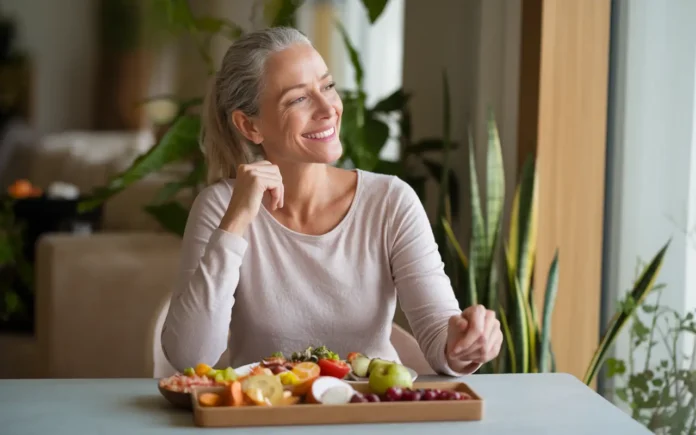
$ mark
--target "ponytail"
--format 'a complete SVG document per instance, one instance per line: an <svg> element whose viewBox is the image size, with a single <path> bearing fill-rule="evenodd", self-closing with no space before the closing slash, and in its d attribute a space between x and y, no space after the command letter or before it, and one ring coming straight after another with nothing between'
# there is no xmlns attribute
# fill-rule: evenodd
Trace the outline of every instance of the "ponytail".
<svg viewBox="0 0 696 435"><path fill-rule="evenodd" d="M231 122L230 115L236 110L240 110L248 116L257 116L259 112L259 98L266 60L274 53L285 49L294 44L311 44L305 35L293 28L285 27L274 27L246 34L234 42L228 49L223 59L220 71L211 79L203 106L200 142L205 156L207 167L207 184L213 184L224 179L235 178L237 165L251 163L264 157L263 147L249 142Z"/></svg>

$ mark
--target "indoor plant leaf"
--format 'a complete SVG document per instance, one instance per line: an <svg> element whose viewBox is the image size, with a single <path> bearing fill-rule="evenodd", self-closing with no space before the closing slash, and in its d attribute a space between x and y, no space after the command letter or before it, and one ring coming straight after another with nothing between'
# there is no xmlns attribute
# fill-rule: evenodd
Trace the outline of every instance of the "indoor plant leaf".
<svg viewBox="0 0 696 435"><path fill-rule="evenodd" d="M359 91L363 90L364 82L363 84L364 76L363 67L362 67L359 54L353 45L347 32L339 20L338 22L337 20L336 25L340 33L346 49L348 53L352 65L354 69L355 77L356 84Z"/></svg>
<svg viewBox="0 0 696 435"><path fill-rule="evenodd" d="M149 205L145 206L145 211L149 213L163 228L173 233L183 237L189 212L189 210L177 202L170 202L154 205Z"/></svg>
<svg viewBox="0 0 696 435"><path fill-rule="evenodd" d="M624 304L624 308L615 314L610 321L606 332L604 333L587 369L586 373L583 379L587 386L592 382L603 362L607 352L614 342L619 333L633 314L637 307L640 306L651 290L662 265L664 257L671 241L670 239L658 252L649 264L643 269L641 274L627 297L633 302L629 304Z"/></svg>
<svg viewBox="0 0 696 435"><path fill-rule="evenodd" d="M558 288L558 283L559 271L558 267L559 253L556 251L548 273L542 316L541 337L539 345L540 349L539 366L541 371L546 370L547 365L550 364L550 357L551 345L550 341L552 316L553 311Z"/></svg>
<svg viewBox="0 0 696 435"><path fill-rule="evenodd" d="M363 5L367 10L369 19L371 24L374 24L381 15L385 8L389 0L362 0Z"/></svg>
<svg viewBox="0 0 696 435"><path fill-rule="evenodd" d="M372 109L373 112L382 113L388 113L403 110L407 103L409 99L409 95L405 93L403 89L399 89L394 92L375 104L375 105Z"/></svg>
<svg viewBox="0 0 696 435"><path fill-rule="evenodd" d="M476 286L479 299L487 302L487 285L488 281L487 270L489 262L489 253L486 241L486 235L485 224L482 211L480 197L473 142L470 131L469 138L469 158L470 192L472 220L472 225L470 265L470 269L474 269L476 278Z"/></svg>
<svg viewBox="0 0 696 435"><path fill-rule="evenodd" d="M80 203L79 208L80 212L91 210L122 190L146 176L159 170L167 164L185 159L200 152L198 140L200 128L200 117L191 115L184 115L176 120L158 144L154 146L146 153L136 159L130 167L110 180L105 187L96 188L91 198Z"/></svg>

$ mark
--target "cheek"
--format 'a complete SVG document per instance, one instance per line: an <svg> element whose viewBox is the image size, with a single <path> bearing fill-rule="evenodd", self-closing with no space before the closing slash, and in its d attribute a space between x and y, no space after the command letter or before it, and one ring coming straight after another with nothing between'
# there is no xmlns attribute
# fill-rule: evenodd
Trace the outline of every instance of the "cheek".
<svg viewBox="0 0 696 435"><path fill-rule="evenodd" d="M342 101L337 92L335 96L334 102L332 103L334 108L335 109L338 116L341 116L343 111L343 106Z"/></svg>

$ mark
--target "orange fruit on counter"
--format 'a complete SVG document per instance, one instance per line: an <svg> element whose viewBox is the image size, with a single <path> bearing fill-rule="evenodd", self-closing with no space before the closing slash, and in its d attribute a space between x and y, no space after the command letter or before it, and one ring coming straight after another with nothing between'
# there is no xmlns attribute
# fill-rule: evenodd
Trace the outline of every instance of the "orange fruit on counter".
<svg viewBox="0 0 696 435"><path fill-rule="evenodd" d="M35 189L31 182L25 179L21 179L15 181L12 185L8 187L8 194L15 198L25 198L30 197L35 195L36 193Z"/></svg>

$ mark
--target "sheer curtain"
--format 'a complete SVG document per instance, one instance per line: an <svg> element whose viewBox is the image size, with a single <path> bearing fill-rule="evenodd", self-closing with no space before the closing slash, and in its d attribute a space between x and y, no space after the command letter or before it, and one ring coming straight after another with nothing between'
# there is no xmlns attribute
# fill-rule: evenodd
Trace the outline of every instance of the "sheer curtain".
<svg viewBox="0 0 696 435"><path fill-rule="evenodd" d="M364 73L364 85L367 96L368 107L402 87L403 56L404 44L404 0L389 0L387 6L377 22L370 24L366 9L360 0L307 0L298 13L297 26L308 35L325 59L340 88L356 89L355 73L335 21L340 21L360 56ZM383 150L382 157L391 160L398 158L397 120L391 120L392 137Z"/></svg>

